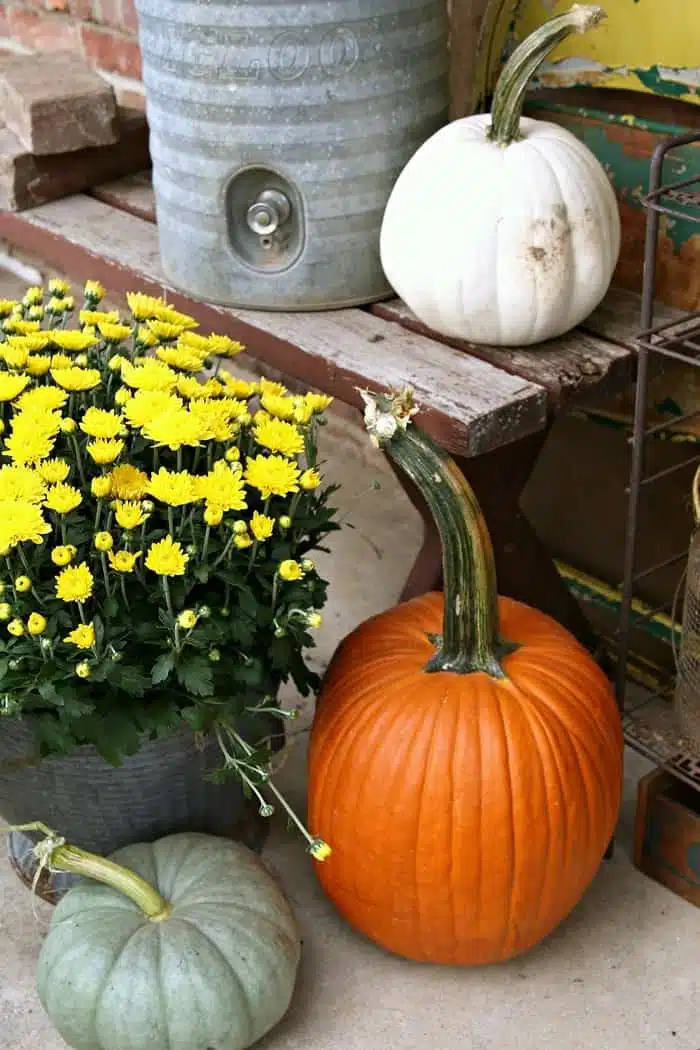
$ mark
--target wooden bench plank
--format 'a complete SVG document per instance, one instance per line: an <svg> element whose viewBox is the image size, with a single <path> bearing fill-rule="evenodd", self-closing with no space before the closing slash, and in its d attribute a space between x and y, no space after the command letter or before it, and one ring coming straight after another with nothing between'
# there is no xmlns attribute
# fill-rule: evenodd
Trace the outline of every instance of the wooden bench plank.
<svg viewBox="0 0 700 1050"><path fill-rule="evenodd" d="M319 313L273 313L230 309L193 301L172 289L161 272L156 226L88 196L75 196L19 214L0 213L0 237L32 253L71 277L100 279L111 292L120 293L136 288L162 296L194 316L204 328L219 331L244 342L253 356L284 373L292 375L359 407L358 385L386 389L410 383L422 408L422 423L449 451L462 456L477 456L541 430L546 424L546 395L542 387L512 375L482 361L358 309Z"/></svg>
<svg viewBox="0 0 700 1050"><path fill-rule="evenodd" d="M550 410L557 412L584 398L593 391L604 395L618 393L632 378L634 355L629 347L594 334L590 331L580 328L542 345L531 347L502 348L472 344L462 340L439 336L422 323L401 300L396 299L373 305L371 309L374 314L397 323L408 329L436 339L507 372L543 386L547 392Z"/></svg>

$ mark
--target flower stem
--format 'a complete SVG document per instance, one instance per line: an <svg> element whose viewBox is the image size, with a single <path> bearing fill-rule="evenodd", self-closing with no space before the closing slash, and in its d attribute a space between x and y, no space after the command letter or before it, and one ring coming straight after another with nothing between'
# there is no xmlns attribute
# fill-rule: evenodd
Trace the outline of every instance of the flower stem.
<svg viewBox="0 0 700 1050"><path fill-rule="evenodd" d="M174 614L169 584L167 576L161 576L161 581L167 609L168 613L174 618Z"/></svg>
<svg viewBox="0 0 700 1050"><path fill-rule="evenodd" d="M76 464L81 483L84 491L87 491L88 487L85 473L81 455L79 443L74 433L69 437L74 450Z"/></svg>

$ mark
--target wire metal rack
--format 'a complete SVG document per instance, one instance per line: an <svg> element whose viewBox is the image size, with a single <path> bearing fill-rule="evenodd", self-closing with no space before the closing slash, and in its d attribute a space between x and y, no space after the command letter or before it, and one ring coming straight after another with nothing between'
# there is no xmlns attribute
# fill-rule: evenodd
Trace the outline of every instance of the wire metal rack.
<svg viewBox="0 0 700 1050"><path fill-rule="evenodd" d="M681 146L700 142L700 133L692 132L665 140L655 149L650 166L649 190L642 202L647 211L647 218L640 332L635 340L638 356L633 429L630 437L631 455L625 552L618 637L617 699L621 710L626 741L630 746L696 789L700 789L700 757L679 732L672 707L673 683L668 683L655 692L639 690L630 686L627 673L631 636L644 617L665 611L675 617L677 598L682 586L688 547L653 565L638 566L640 507L644 499L653 498L655 483L678 471L692 471L700 462L700 455L692 445L688 446L688 454L668 468L647 472L647 445L666 424L647 425L649 380L652 368L673 360L694 368L700 368L700 312L690 313L672 322L654 326L654 307L659 233L663 216L700 224L700 176L664 183L665 162L671 152ZM679 572L675 598L662 606L641 611L635 596L637 589L656 574L674 568ZM700 407L673 420L677 424L700 416Z"/></svg>

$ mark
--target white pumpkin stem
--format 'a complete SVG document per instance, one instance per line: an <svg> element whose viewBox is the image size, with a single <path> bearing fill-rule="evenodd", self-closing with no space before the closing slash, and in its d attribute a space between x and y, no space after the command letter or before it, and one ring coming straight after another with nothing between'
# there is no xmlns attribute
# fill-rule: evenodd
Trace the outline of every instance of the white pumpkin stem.
<svg viewBox="0 0 700 1050"><path fill-rule="evenodd" d="M497 678L505 677L500 659L515 647L501 639L495 565L492 546L484 517L473 490L452 458L417 427L408 425L417 410L409 390L405 389L398 394L380 395L360 391L366 406L365 423L373 443L382 448L419 489L433 516L441 538L443 568L444 607L442 636L437 640L438 650L425 669L430 672L447 671L460 674L483 672Z"/></svg>
<svg viewBox="0 0 700 1050"><path fill-rule="evenodd" d="M40 832L45 838L36 844L33 851L39 862L50 870L65 872L86 877L109 886L134 902L150 921L158 922L169 918L173 908L155 888L137 874L107 859L67 844L58 834L40 821L25 824L0 827L1 832Z"/></svg>
<svg viewBox="0 0 700 1050"><path fill-rule="evenodd" d="M502 146L507 146L520 139L520 124L526 91L532 78L551 51L571 34L585 32L599 24L607 15L601 6L574 4L570 10L549 20L533 32L517 47L503 67L494 92L488 139Z"/></svg>

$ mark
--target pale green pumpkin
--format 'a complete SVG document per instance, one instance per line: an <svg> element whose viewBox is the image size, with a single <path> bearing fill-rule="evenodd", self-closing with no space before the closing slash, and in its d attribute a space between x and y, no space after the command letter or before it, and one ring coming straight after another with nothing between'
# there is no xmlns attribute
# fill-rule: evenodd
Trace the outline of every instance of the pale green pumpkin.
<svg viewBox="0 0 700 1050"><path fill-rule="evenodd" d="M286 1014L293 992L300 955L300 939L294 915L283 893L255 855L238 843L201 834L177 834L150 844L131 845L113 854L112 863L67 846L52 850L51 865L103 880L110 885L84 880L59 902L40 955L37 980L40 1000L63 1039L75 1050L244 1050L271 1029Z"/></svg>

